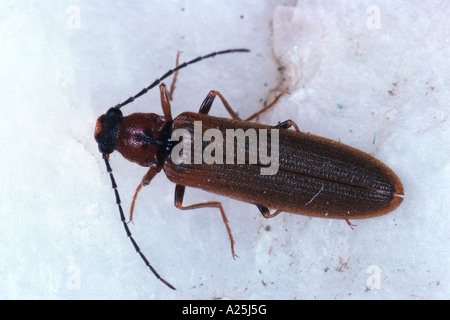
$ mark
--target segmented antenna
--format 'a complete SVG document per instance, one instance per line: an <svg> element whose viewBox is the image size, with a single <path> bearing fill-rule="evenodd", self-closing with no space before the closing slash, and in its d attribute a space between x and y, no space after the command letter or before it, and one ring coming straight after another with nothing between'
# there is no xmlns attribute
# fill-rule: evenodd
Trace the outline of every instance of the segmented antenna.
<svg viewBox="0 0 450 320"><path fill-rule="evenodd" d="M152 272L156 277L158 279L171 289L176 290L173 286L159 275L149 262L138 246L131 233L126 222L122 207L120 198L116 183L112 171L112 169L109 163L109 155L103 153L103 158L112 183L112 187L114 191L117 205L120 213L120 217L126 232L126 233L138 254L139 254L147 266Z"/></svg>
<svg viewBox="0 0 450 320"><path fill-rule="evenodd" d="M129 98L123 102L117 105L116 108L120 108L132 102L139 97L146 93L153 88L159 84L165 79L171 75L175 72L187 66L208 58L212 58L218 55L233 53L238 52L251 52L247 49L230 49L211 53L207 55L198 57L192 60L179 65L175 68L170 70L165 74L147 87L143 89L138 93L136 95Z"/></svg>

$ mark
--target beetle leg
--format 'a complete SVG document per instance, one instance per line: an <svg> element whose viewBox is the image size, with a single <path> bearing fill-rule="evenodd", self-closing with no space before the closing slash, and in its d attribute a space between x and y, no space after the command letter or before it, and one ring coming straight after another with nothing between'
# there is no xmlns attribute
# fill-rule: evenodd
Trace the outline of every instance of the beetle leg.
<svg viewBox="0 0 450 320"><path fill-rule="evenodd" d="M245 121L249 121L254 119L258 117L262 114L266 112L273 107L274 107L279 100L282 96L289 93L289 91L288 90L284 90L275 98L273 102L268 105L264 107L259 111L255 113L246 119Z"/></svg>
<svg viewBox="0 0 450 320"><path fill-rule="evenodd" d="M178 73L179 71L177 70L179 66L179 58L182 52L181 51L177 51L175 72L174 73L172 83L171 82L169 97L170 101L172 101L173 100L173 96L175 88L176 80L177 82Z"/></svg>
<svg viewBox="0 0 450 320"><path fill-rule="evenodd" d="M185 190L185 186L177 184L175 190L175 197L174 201L175 205L178 209L185 210L213 207L219 209L221 213L224 224L228 233L231 246L232 255L234 259L239 256L235 255L234 246L234 240L228 222L225 212L220 202L207 202L195 204L187 206L182 205Z"/></svg>
<svg viewBox="0 0 450 320"><path fill-rule="evenodd" d="M131 203L129 219L128 223L132 222L134 209L136 200L138 195L142 187L148 185L156 174L161 170L156 169L158 168L151 167L144 177L143 178L141 182L138 186L133 197L132 203Z"/></svg>
<svg viewBox="0 0 450 320"><path fill-rule="evenodd" d="M347 219L345 219L346 223L349 225L352 230L354 230L354 226L355 227L357 226L353 224Z"/></svg>
<svg viewBox="0 0 450 320"><path fill-rule="evenodd" d="M301 132L300 131L297 125L294 121L290 120L287 120L280 123L275 126L276 128L287 129L293 126L297 132Z"/></svg>
<svg viewBox="0 0 450 320"><path fill-rule="evenodd" d="M213 90L211 90L203 102L199 110L199 113L204 114L208 114L211 108L213 101L217 95L221 100L226 109L233 119L238 120L242 120L232 108L220 92ZM267 111L273 107L283 95L289 93L286 89L278 95L272 103L265 107L248 118L244 121L249 121L257 117L263 113Z"/></svg>
<svg viewBox="0 0 450 320"><path fill-rule="evenodd" d="M199 112L201 114L208 114L210 110L216 96L218 96L221 100L226 109L234 120L241 120L241 118L237 115L223 96L220 92L213 90L211 90L208 94L207 96L200 107Z"/></svg>
<svg viewBox="0 0 450 320"><path fill-rule="evenodd" d="M278 210L271 214L268 208L261 205L257 205L257 207L263 216L263 217L267 219L272 218L276 216L283 211L279 210Z"/></svg>
<svg viewBox="0 0 450 320"><path fill-rule="evenodd" d="M165 84L163 83L159 86L160 90L160 94L161 104L164 115L166 118L169 123L172 120L170 100L170 94Z"/></svg>

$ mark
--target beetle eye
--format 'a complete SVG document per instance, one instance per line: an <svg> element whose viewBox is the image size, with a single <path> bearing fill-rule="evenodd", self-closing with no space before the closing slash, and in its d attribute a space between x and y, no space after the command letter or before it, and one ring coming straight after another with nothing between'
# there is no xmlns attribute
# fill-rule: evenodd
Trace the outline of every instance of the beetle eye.
<svg viewBox="0 0 450 320"><path fill-rule="evenodd" d="M106 112L106 116L112 121L118 121L122 119L123 117L122 113L119 108L113 107Z"/></svg>

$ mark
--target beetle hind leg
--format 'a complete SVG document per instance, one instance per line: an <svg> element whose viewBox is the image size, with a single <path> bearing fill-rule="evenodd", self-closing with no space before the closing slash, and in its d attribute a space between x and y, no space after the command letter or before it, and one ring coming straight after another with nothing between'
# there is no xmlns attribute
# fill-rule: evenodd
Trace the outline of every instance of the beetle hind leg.
<svg viewBox="0 0 450 320"><path fill-rule="evenodd" d="M182 205L183 201L185 189L185 186L177 184L175 190L175 197L174 201L175 205L178 209L185 210L204 208L217 208L219 209L228 234L231 246L231 252L234 260L237 256L234 250L234 239L232 235L230 226L229 226L227 217L223 208L220 202L207 202L201 203L185 206Z"/></svg>
<svg viewBox="0 0 450 320"><path fill-rule="evenodd" d="M279 210L278 210L271 214L268 208L261 205L257 205L257 207L261 213L263 217L267 219L272 218L276 216L283 211Z"/></svg>
<svg viewBox="0 0 450 320"><path fill-rule="evenodd" d="M346 222L351 229L354 230L354 227L358 226L354 224L353 224L347 219L345 219Z"/></svg>
<svg viewBox="0 0 450 320"><path fill-rule="evenodd" d="M255 113L246 119L245 120L245 121L249 121L257 118L262 114L266 112L275 106L278 102L280 98L286 94L290 94L288 90L284 90L277 96L276 97L269 105L265 106L259 111Z"/></svg>

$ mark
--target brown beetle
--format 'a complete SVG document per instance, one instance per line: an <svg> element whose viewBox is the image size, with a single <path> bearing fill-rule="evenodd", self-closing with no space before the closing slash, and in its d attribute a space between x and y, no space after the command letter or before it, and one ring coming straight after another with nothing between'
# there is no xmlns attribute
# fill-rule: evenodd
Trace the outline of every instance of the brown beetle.
<svg viewBox="0 0 450 320"><path fill-rule="evenodd" d="M244 49L233 49L210 54L179 65L133 97L110 109L98 119L95 130L95 136L109 172L123 224L135 248L155 275L173 290L175 288L159 276L142 253L131 235L125 220L117 188L108 159L110 153L117 150L127 159L149 169L136 190L130 212L130 221L136 198L143 185L148 185L154 176L163 169L170 181L176 183L175 206L183 210L211 207L219 208L230 239L232 254L235 258L234 242L225 212L220 202L206 202L183 207L183 198L185 187L194 187L256 205L265 218L271 218L284 211L292 213L325 218L343 219L351 226L350 219L363 219L383 215L397 208L403 200L403 185L393 171L373 157L361 151L329 139L301 132L291 119L274 126L249 122L273 106L281 95L271 104L245 120L241 120L218 91L210 91L202 104L198 113L185 112L172 119L169 92L164 84L159 85L163 116L150 113L135 113L124 117L120 108L134 100L180 69L192 63L220 54L249 51ZM252 132L256 138L265 137L266 146L265 155L276 153L276 171L262 175L262 170L270 168L260 153L263 148L261 142L252 147ZM220 99L233 119L214 117L208 114L216 96ZM233 136L230 145L233 150L224 152L219 148L221 140L217 138L237 130L245 135L243 140ZM207 152L215 161L198 161L199 152ZM185 132L181 142L176 140L174 134L178 130ZM199 142L200 146L186 144L186 149L179 146L187 141ZM214 139L210 134L205 138L206 132L214 132ZM239 151L245 161L239 161ZM201 124L201 128L196 130L195 124ZM293 125L296 130L286 130ZM174 159L184 155L184 160ZM272 214L269 209L276 210Z"/></svg>

